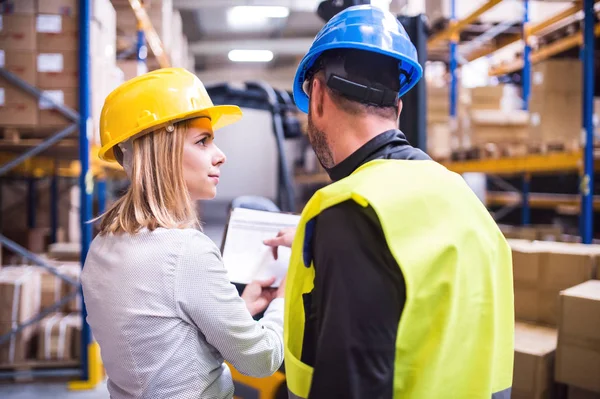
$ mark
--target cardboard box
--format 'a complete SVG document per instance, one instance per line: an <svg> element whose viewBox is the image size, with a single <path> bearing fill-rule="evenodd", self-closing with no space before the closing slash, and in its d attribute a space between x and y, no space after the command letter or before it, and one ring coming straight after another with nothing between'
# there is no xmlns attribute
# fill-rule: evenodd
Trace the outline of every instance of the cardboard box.
<svg viewBox="0 0 600 399"><path fill-rule="evenodd" d="M27 14L31 15L35 14L36 10L36 0L3 0L0 4L0 14Z"/></svg>
<svg viewBox="0 0 600 399"><path fill-rule="evenodd" d="M0 82L0 125L5 126L36 126L39 120L38 117L37 100L32 96L17 88L4 82Z"/></svg>
<svg viewBox="0 0 600 399"><path fill-rule="evenodd" d="M35 15L15 14L13 15L0 15L0 48L6 50L27 50L32 51L36 50Z"/></svg>
<svg viewBox="0 0 600 399"><path fill-rule="evenodd" d="M557 341L557 333L555 329L516 322L515 327L515 351L513 375L512 399L550 399L554 386L553 375L554 360Z"/></svg>
<svg viewBox="0 0 600 399"><path fill-rule="evenodd" d="M40 0L38 4L38 13L43 14L58 14L68 16L72 16L78 13L78 0Z"/></svg>
<svg viewBox="0 0 600 399"><path fill-rule="evenodd" d="M67 89L79 87L78 53L74 51L49 51L47 52L39 52L36 59L37 65L37 83L40 88L45 89Z"/></svg>
<svg viewBox="0 0 600 399"><path fill-rule="evenodd" d="M6 50L0 49L0 67L5 69L14 74L31 85L35 86L37 81L36 64L36 53L32 51ZM9 84L2 78L0 78L0 85Z"/></svg>
<svg viewBox="0 0 600 399"><path fill-rule="evenodd" d="M581 108L582 110L582 98L581 94L554 94L550 95L546 94L540 94L532 95L532 100L530 104L530 141L543 143L552 142L563 142L568 143L575 142L579 142L581 137L582 123Z"/></svg>
<svg viewBox="0 0 600 399"><path fill-rule="evenodd" d="M600 399L600 393L598 393L581 389L576 387L572 386L568 387L568 399Z"/></svg>
<svg viewBox="0 0 600 399"><path fill-rule="evenodd" d="M39 313L41 300L41 278L39 273L33 268L25 266L5 267L0 270L0 336L9 333L16 324L24 323ZM9 341L0 345L0 364L21 362L26 359L35 330L35 326L31 325L22 330L19 334L13 335Z"/></svg>
<svg viewBox="0 0 600 399"><path fill-rule="evenodd" d="M64 126L74 123L67 119L63 114L56 110L47 101L41 100L38 102L39 112L39 124L45 126ZM78 109L78 88L70 88L68 89L43 89L43 92L56 101L69 107L75 110Z"/></svg>
<svg viewBox="0 0 600 399"><path fill-rule="evenodd" d="M593 392L600 393L600 281L592 280L562 291L560 297L560 319L557 358L556 377L557 381Z"/></svg>
<svg viewBox="0 0 600 399"><path fill-rule="evenodd" d="M77 51L79 47L78 18L60 15L44 14L38 14L36 17L36 32L37 48L41 51L45 52L62 51Z"/></svg>
<svg viewBox="0 0 600 399"><path fill-rule="evenodd" d="M528 114L524 111L510 111L510 112L498 110L472 110L470 113L470 137L471 145L476 146L481 146L490 143L499 143L503 144L510 143L521 143L526 142L529 134L528 121Z"/></svg>
<svg viewBox="0 0 600 399"><path fill-rule="evenodd" d="M515 316L519 320L556 326L558 321L559 305L559 293L563 290L594 278L596 271L600 249L595 245L589 246L574 244L535 241L535 242L514 241L509 240L512 249L513 259L513 265Z"/></svg>
<svg viewBox="0 0 600 399"><path fill-rule="evenodd" d="M61 274L69 277L75 281L79 281L81 272L81 264L78 262L62 262L62 265L57 267L57 271ZM78 293L78 295L70 301L64 306L63 311L68 313L73 312L80 312L82 308L81 303L81 297ZM73 293L77 292L76 287L73 286L65 282L62 282L62 291L61 296L64 297Z"/></svg>
<svg viewBox="0 0 600 399"><path fill-rule="evenodd" d="M429 124L427 127L427 153L434 158L441 159L450 158L453 147L452 133L448 124Z"/></svg>
<svg viewBox="0 0 600 399"><path fill-rule="evenodd" d="M63 360L78 359L80 351L79 349L81 332L82 318L80 314L73 313L69 314L57 313L52 313L43 319L40 323L40 328L38 336L38 349L37 356L38 360Z"/></svg>
<svg viewBox="0 0 600 399"><path fill-rule="evenodd" d="M579 59L550 59L543 62L532 64L532 97L538 94L544 95L550 93L572 94L581 96L582 92L582 65Z"/></svg>

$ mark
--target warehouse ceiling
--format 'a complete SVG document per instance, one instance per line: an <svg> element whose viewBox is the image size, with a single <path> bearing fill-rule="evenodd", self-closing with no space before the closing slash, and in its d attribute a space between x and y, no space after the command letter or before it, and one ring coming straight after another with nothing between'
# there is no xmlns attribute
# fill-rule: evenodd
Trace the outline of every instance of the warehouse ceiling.
<svg viewBox="0 0 600 399"><path fill-rule="evenodd" d="M217 1L191 0L174 0L174 7L180 11L182 17L184 33L187 37L190 44L190 50L196 54L196 67L199 71L223 67L234 67L228 57L228 51L239 48L253 50L271 50L274 55L273 61L262 65L254 65L255 68L276 68L296 64L298 59L305 51L324 23L316 14L316 9L321 0L303 0L291 1L287 0L254 2L221 0ZM289 14L284 17L275 17L265 18L260 16L240 18L232 13L233 7L246 4L256 4L274 7L286 7ZM247 68L249 63L237 66Z"/></svg>

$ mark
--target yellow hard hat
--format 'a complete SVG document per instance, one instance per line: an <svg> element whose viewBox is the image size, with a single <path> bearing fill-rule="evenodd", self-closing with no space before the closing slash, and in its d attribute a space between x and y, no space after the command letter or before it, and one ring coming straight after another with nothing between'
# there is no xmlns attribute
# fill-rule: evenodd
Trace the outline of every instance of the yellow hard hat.
<svg viewBox="0 0 600 399"><path fill-rule="evenodd" d="M101 159L107 161L116 161L113 151L114 146L135 136L148 133L166 125L198 117L206 117L210 119L213 131L235 122L241 118L242 113L240 108L232 105L214 106L202 82L192 73L182 68L163 68L138 76L124 83L108 95L103 106L100 119L100 130L101 148L98 154Z"/></svg>

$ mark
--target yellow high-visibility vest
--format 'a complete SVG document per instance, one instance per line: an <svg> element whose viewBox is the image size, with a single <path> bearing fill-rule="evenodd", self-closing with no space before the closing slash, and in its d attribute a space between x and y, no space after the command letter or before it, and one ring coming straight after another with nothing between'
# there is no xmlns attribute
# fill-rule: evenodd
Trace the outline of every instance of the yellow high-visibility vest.
<svg viewBox="0 0 600 399"><path fill-rule="evenodd" d="M286 290L284 342L287 386L293 396L306 399L310 391L313 369L301 361L305 319L302 295L313 291L315 271L311 255L312 220L326 209L347 200L352 200L364 207L371 206L377 215L390 250L401 270L406 284L406 300L397 331L394 377L394 398L413 399L455 399L510 398L513 368L514 312L511 250L489 212L460 176L432 161L396 160L374 160L363 165L351 175L316 192L303 211L293 245Z"/></svg>

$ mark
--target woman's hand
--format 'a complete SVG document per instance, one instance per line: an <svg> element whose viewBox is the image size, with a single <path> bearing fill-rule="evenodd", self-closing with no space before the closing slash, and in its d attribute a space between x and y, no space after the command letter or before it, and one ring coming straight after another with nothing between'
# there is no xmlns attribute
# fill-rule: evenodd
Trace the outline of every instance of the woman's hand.
<svg viewBox="0 0 600 399"><path fill-rule="evenodd" d="M286 247L291 248L296 232L296 228L290 227L282 230L278 232L277 236L273 238L264 240L263 243L268 246L272 247L274 259L278 258L277 250L280 245Z"/></svg>
<svg viewBox="0 0 600 399"><path fill-rule="evenodd" d="M264 311L271 302L278 294L278 289L269 287L275 282L276 278L273 277L269 279L260 281L253 281L246 286L241 296L241 297L245 302L248 309L252 316Z"/></svg>

